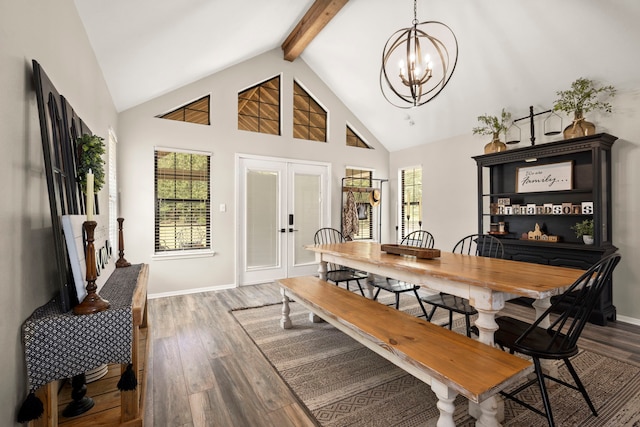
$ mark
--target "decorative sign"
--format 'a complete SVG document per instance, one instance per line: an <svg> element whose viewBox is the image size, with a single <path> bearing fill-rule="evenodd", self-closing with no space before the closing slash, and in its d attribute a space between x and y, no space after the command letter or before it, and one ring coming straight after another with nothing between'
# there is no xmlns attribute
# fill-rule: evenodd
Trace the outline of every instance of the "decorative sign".
<svg viewBox="0 0 640 427"><path fill-rule="evenodd" d="M520 193L525 192L558 191L572 189L572 175L573 161L517 168L516 177L516 192Z"/></svg>
<svg viewBox="0 0 640 427"><path fill-rule="evenodd" d="M85 251L86 245L83 224L88 218L84 215L62 215L62 226L64 235L68 250L73 277L78 299L81 302L87 294L86 289L86 270ZM108 215L96 215L94 219L97 223L94 233L94 245L96 253L96 264L97 277L96 284L98 293L109 277L115 268L115 261L113 258L111 245L109 240Z"/></svg>

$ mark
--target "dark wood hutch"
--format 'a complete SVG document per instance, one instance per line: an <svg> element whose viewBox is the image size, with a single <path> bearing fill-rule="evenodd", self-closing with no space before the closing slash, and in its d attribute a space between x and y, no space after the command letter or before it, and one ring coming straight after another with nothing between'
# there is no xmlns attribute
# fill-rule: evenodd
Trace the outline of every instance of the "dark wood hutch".
<svg viewBox="0 0 640 427"><path fill-rule="evenodd" d="M612 218L611 149L617 137L604 133L589 136L536 145L472 157L477 162L478 184L478 232L483 233L490 232L500 238L505 248L505 259L586 269L601 258L617 250L612 241ZM569 162L571 166L571 184L569 189L554 191L519 191L517 180L519 169ZM609 283L599 301L590 321L597 324L606 325L607 320L616 320L616 310L612 300L612 284ZM594 219L594 244L587 245L577 238L571 227L576 223L587 219ZM542 240L525 240L523 234L533 230L537 223L545 235L557 237L558 241ZM506 200L513 209L500 208L499 201L504 205ZM584 202L593 205L593 209L582 209ZM561 207L550 211L543 205ZM496 223L501 225L496 232Z"/></svg>

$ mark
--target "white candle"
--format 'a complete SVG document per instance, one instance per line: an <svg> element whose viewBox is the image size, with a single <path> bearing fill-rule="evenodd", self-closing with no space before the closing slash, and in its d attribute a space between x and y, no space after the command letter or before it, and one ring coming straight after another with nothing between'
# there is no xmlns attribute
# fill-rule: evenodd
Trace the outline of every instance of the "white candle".
<svg viewBox="0 0 640 427"><path fill-rule="evenodd" d="M94 175L90 169L86 176L86 207L87 221L93 221L94 201Z"/></svg>

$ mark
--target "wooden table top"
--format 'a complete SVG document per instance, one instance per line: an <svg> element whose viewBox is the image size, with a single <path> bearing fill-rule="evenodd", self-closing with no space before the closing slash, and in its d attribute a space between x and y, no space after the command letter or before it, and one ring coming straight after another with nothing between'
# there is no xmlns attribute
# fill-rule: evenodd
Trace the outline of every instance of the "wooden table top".
<svg viewBox="0 0 640 427"><path fill-rule="evenodd" d="M558 294L566 287L572 284L583 274L585 270L516 261L441 252L440 258L428 259L418 259L414 257L390 254L382 251L380 243L356 241L336 244L306 245L306 249L322 254L327 254L344 259L351 259L391 270L408 272L467 284L473 286L487 288L497 292L502 292L539 299Z"/></svg>

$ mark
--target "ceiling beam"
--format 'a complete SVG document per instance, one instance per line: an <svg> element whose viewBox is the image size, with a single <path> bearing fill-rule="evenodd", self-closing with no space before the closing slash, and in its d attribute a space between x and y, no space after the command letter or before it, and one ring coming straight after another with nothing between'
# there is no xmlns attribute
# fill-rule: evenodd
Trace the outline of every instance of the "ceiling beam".
<svg viewBox="0 0 640 427"><path fill-rule="evenodd" d="M292 62L301 54L306 47L349 0L316 0L283 43L282 47L284 55L284 59Z"/></svg>

